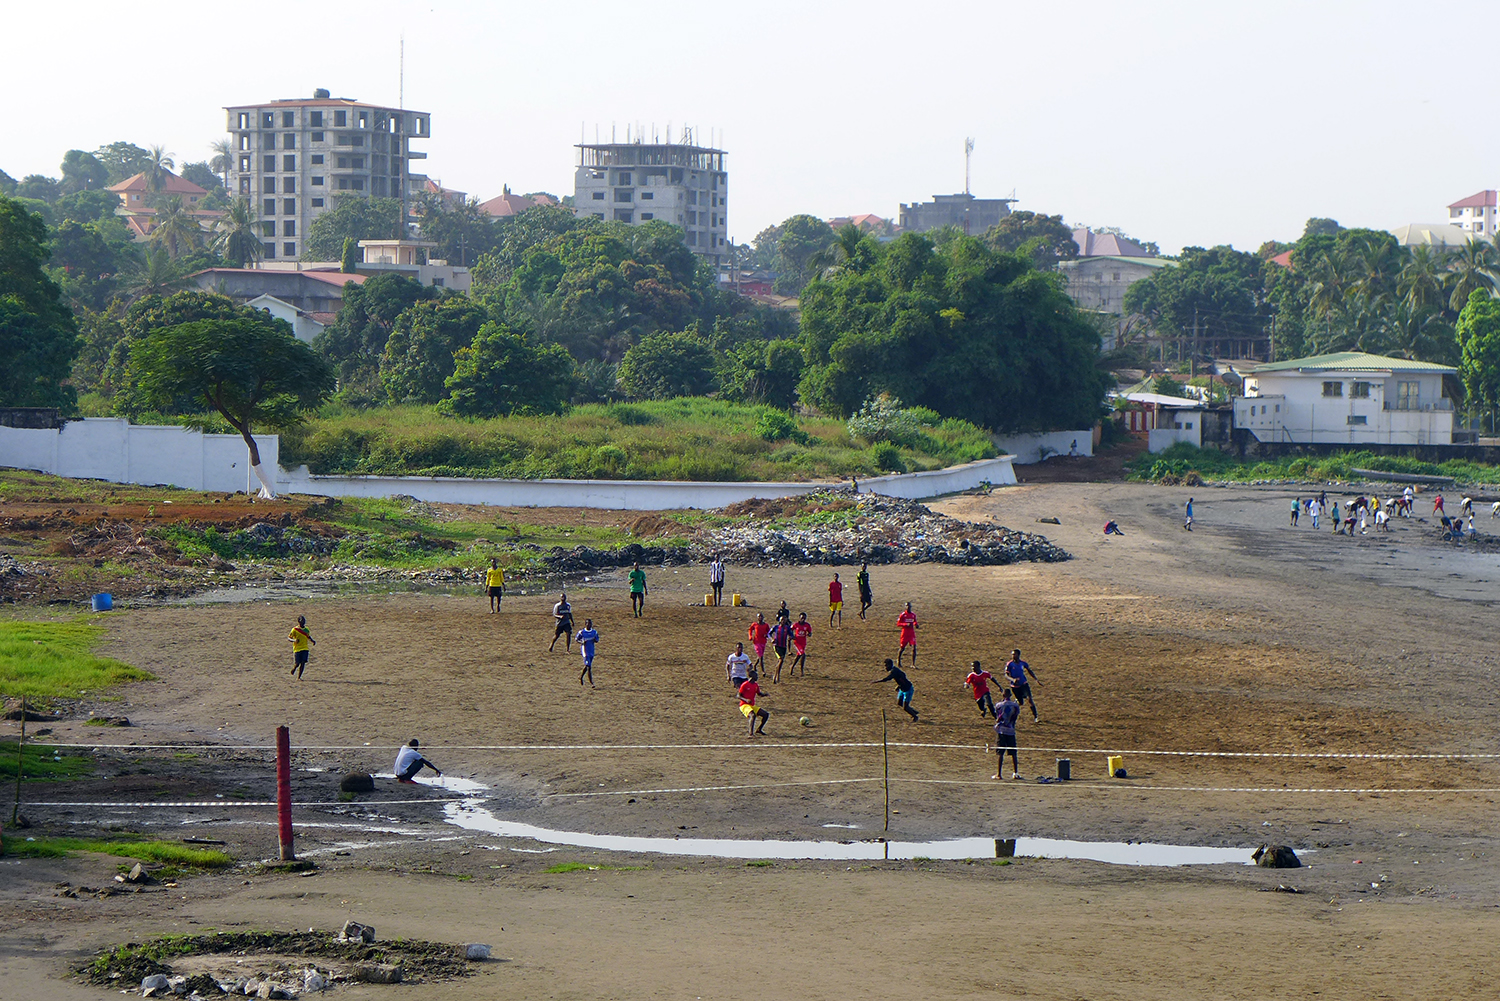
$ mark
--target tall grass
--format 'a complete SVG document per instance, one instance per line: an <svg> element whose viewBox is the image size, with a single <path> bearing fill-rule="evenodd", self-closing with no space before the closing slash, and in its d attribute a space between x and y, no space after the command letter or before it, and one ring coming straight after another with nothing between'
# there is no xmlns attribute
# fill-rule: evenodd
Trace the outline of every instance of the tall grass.
<svg viewBox="0 0 1500 1001"><path fill-rule="evenodd" d="M102 638L102 627L80 621L58 622L0 621L0 694L41 699L75 697L123 682L153 679L149 673L121 662L97 656L91 651Z"/></svg>
<svg viewBox="0 0 1500 1001"><path fill-rule="evenodd" d="M1196 472L1204 479L1236 481L1267 480L1301 480L1320 481L1357 479L1356 468L1388 472L1451 477L1462 483L1481 484L1500 484L1500 467L1458 458L1437 463L1408 457L1379 455L1366 451L1346 451L1324 456L1283 457L1275 460L1245 460L1215 449L1202 449L1180 442L1160 454L1144 456L1136 463L1130 475L1131 479L1157 481L1170 477L1180 478L1189 472Z"/></svg>
<svg viewBox="0 0 1500 1001"><path fill-rule="evenodd" d="M870 448L850 436L841 421L827 418L799 419L805 441L767 440L756 429L769 408L702 398L683 398L666 401L582 405L561 416L517 416L484 420L462 420L441 416L432 407L402 406L356 411L330 406L303 427L282 435L280 455L283 465L306 463L314 473L694 480L699 481L801 479L878 473ZM927 433L920 449L903 449L902 460L908 469L926 469L993 456L996 450L985 431L961 421L947 421Z"/></svg>
<svg viewBox="0 0 1500 1001"><path fill-rule="evenodd" d="M3 840L3 854L13 857L39 857L62 858L80 851L132 858L147 862L199 868L224 868L233 864L233 859L222 851L192 848L168 842L152 841L110 841L73 837L37 837L29 840L19 836L4 835Z"/></svg>

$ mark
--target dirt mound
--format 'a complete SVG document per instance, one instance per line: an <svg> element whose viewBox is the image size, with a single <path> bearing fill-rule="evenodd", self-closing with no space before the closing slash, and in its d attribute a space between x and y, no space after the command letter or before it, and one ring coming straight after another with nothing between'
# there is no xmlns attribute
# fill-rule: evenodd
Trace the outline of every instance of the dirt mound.
<svg viewBox="0 0 1500 1001"><path fill-rule="evenodd" d="M755 498L729 505L720 512L733 517L751 517L765 519L789 518L819 513L846 510L856 506L855 495L829 492L775 499Z"/></svg>
<svg viewBox="0 0 1500 1001"><path fill-rule="evenodd" d="M629 533L639 538L654 538L665 534L676 536L684 535L689 533L689 529L680 523L669 518L665 519L655 514L646 514L634 520L628 527Z"/></svg>

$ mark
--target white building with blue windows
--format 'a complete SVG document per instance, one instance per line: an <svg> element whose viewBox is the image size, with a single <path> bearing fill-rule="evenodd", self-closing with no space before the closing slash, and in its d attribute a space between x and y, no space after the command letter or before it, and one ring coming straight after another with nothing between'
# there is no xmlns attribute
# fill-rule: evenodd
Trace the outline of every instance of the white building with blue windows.
<svg viewBox="0 0 1500 1001"><path fill-rule="evenodd" d="M1455 405L1444 393L1444 379L1458 371L1448 366L1356 352L1342 352L1258 365L1245 375L1244 396L1234 399L1234 427L1247 429L1261 442L1296 443L1445 445L1453 443Z"/></svg>

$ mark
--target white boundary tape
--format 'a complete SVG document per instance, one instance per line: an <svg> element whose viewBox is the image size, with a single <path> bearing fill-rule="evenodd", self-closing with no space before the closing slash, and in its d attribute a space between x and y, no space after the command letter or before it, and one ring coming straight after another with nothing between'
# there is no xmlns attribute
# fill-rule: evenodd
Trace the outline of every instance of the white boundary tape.
<svg viewBox="0 0 1500 1001"><path fill-rule="evenodd" d="M156 808L222 808L236 807L273 808L278 805L276 801L210 800L204 801L153 802L98 801L80 802L32 802L25 805L33 807ZM459 798L386 800L335 802L293 802L293 808L349 807L355 805L370 808L389 805L434 804L461 802L479 797Z"/></svg>
<svg viewBox="0 0 1500 1001"><path fill-rule="evenodd" d="M1315 788L1265 787L1208 787L1135 785L1126 781L1093 783L1074 781L1063 783L1006 782L993 780L964 780L901 778L892 777L890 783L942 785L981 786L998 789L1017 789L1064 786L1091 791L1165 791L1211 793L1406 794L1500 794L1500 787L1452 788ZM737 785L598 791L546 794L547 799L645 795L770 789L788 787L882 782L882 778L856 778L815 781Z"/></svg>

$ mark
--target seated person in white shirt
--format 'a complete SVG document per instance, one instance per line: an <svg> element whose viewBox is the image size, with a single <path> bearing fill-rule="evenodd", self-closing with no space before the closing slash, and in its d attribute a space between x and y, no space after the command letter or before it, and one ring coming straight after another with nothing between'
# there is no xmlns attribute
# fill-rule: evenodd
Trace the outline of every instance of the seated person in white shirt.
<svg viewBox="0 0 1500 1001"><path fill-rule="evenodd" d="M424 757L418 749L419 745L418 739L414 738L399 750L394 766L394 770L398 783L414 784L414 779L423 767L431 768L438 776L442 776L442 771Z"/></svg>

